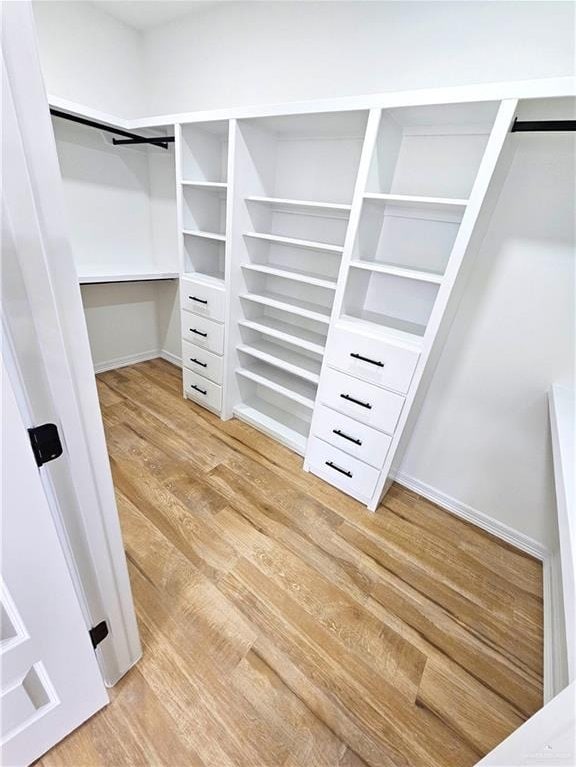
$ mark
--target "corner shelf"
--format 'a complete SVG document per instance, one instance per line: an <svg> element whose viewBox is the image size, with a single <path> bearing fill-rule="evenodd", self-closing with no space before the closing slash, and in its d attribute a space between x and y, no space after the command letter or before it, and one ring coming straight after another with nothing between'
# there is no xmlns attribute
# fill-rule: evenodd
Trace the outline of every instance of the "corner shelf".
<svg viewBox="0 0 576 767"><path fill-rule="evenodd" d="M439 285L442 283L443 275L432 272L407 268L388 264L358 260L354 260L349 263L352 268L362 269L366 270L419 281L428 282Z"/></svg>
<svg viewBox="0 0 576 767"><path fill-rule="evenodd" d="M269 317L264 316L254 320L246 319L238 321L240 326L260 333L276 339L293 345L308 351L322 356L324 354L326 339L321 335L305 329L297 327L289 323Z"/></svg>
<svg viewBox="0 0 576 767"><path fill-rule="evenodd" d="M252 397L247 402L236 405L233 410L233 415L248 424L267 434L302 456L305 454L310 425L296 416L256 397Z"/></svg>
<svg viewBox="0 0 576 767"><path fill-rule="evenodd" d="M301 282L330 290L336 290L336 281L329 280L321 277L313 273L304 272L300 270L293 269L286 267L277 267L266 264L250 263L244 263L242 268L247 270Z"/></svg>
<svg viewBox="0 0 576 767"><path fill-rule="evenodd" d="M215 241L225 243L227 237L223 234L198 230L184 229L182 231L184 235L188 236L192 236L196 237Z"/></svg>
<svg viewBox="0 0 576 767"><path fill-rule="evenodd" d="M264 340L259 340L252 343L241 344L236 347L238 351L260 360L314 384L319 384L321 361L306 356L297 352Z"/></svg>
<svg viewBox="0 0 576 767"><path fill-rule="evenodd" d="M180 272L151 271L139 272L126 272L105 272L99 273L97 272L79 273L78 278L79 284L89 284L147 281L177 279Z"/></svg>
<svg viewBox="0 0 576 767"><path fill-rule="evenodd" d="M284 371L276 368L271 368L267 365L263 364L254 366L254 368L245 368L241 367L236 369L237 374L271 390L277 394L287 398L308 409L313 410L314 406L315 396L312 396L311 388L311 384L303 382L290 381L291 376L287 376Z"/></svg>
<svg viewBox="0 0 576 767"><path fill-rule="evenodd" d="M250 232L245 232L243 236L267 241L293 247L329 252L341 255L343 251L343 246L332 245L327 243L320 242L264 233Z"/></svg>

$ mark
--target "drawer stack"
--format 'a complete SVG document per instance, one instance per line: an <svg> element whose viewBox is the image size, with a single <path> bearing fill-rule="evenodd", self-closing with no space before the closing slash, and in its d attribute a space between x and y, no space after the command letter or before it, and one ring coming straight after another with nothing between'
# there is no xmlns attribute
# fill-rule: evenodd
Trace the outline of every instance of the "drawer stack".
<svg viewBox="0 0 576 767"><path fill-rule="evenodd" d="M322 372L306 459L307 468L313 473L364 503L368 503L374 492L405 401L406 395L419 358L419 350L406 345L364 335L348 328L344 322L339 322L330 337L326 353L326 363Z"/></svg>
<svg viewBox="0 0 576 767"><path fill-rule="evenodd" d="M220 413L222 407L225 301L225 291L223 286L209 284L205 280L186 277L180 279L180 292L182 343L183 382L185 396L196 401L216 413Z"/></svg>

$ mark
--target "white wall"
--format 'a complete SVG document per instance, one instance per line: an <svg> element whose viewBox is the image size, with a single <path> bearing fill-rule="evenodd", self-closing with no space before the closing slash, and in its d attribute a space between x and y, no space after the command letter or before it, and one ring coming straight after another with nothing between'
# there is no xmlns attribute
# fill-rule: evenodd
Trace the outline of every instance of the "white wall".
<svg viewBox="0 0 576 767"><path fill-rule="evenodd" d="M141 38L137 31L106 14L89 2L77 1L63 2L51 1L45 2L33 2L33 8L39 43L43 73L48 92L63 98L83 104L88 104L95 109L127 117L140 116L145 108L145 81L142 75L143 64Z"/></svg>
<svg viewBox="0 0 576 767"><path fill-rule="evenodd" d="M574 70L574 4L566 2L356 2L252 2L212 3L184 18L143 33L148 113L152 114L345 95L356 95L390 90L567 75Z"/></svg>
<svg viewBox="0 0 576 767"><path fill-rule="evenodd" d="M521 532L551 549L555 546L555 504L546 394L552 382L574 383L574 293L575 279L574 246L574 138L569 134L534 134L516 134L516 152L484 241L401 466L401 472Z"/></svg>

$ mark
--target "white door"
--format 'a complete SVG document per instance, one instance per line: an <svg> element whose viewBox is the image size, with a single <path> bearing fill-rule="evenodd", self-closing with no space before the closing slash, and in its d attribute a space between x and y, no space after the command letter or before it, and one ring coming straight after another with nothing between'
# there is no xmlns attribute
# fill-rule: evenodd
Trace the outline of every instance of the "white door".
<svg viewBox="0 0 576 767"><path fill-rule="evenodd" d="M1 669L1 763L7 767L30 764L109 701L92 645L53 521L29 440L3 360L2 369L2 478L2 552L0 665Z"/></svg>

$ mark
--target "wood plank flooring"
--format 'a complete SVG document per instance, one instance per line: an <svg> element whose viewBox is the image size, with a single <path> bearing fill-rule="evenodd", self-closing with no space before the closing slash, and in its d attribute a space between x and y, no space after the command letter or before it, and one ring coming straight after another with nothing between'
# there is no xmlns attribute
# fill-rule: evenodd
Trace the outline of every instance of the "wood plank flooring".
<svg viewBox="0 0 576 767"><path fill-rule="evenodd" d="M540 563L396 485L375 514L301 469L301 458L238 420L224 422L181 397L181 371L162 360L156 360L98 375L99 390L144 653L141 661L112 692L112 703L43 758L42 767L151 765L182 767L469 767L542 706L542 572Z"/></svg>

